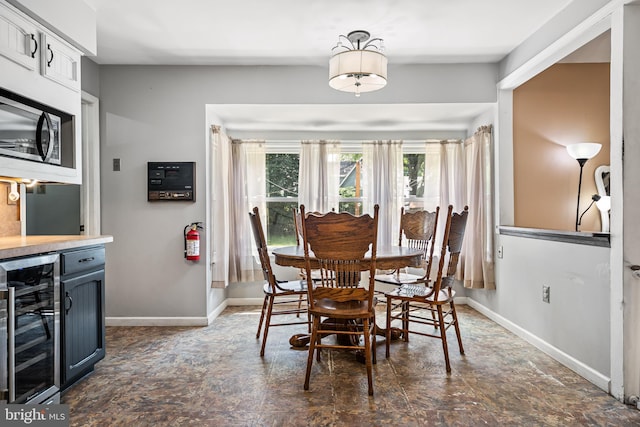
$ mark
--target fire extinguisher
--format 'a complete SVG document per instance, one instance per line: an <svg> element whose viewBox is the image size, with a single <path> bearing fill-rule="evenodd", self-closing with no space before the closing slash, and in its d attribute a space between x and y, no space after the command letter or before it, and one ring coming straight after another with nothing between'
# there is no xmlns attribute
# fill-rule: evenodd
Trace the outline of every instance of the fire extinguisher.
<svg viewBox="0 0 640 427"><path fill-rule="evenodd" d="M184 227L184 256L187 260L192 261L199 261L200 257L200 249L199 245L200 241L200 234L197 229L203 229L200 222L195 222L188 225Z"/></svg>

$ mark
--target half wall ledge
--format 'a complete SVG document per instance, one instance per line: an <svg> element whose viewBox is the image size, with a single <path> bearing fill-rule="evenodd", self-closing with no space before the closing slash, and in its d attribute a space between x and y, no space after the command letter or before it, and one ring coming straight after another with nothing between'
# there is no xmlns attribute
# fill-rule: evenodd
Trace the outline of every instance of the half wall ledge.
<svg viewBox="0 0 640 427"><path fill-rule="evenodd" d="M593 246L606 247L610 247L610 234L607 232L581 232L554 230L531 228L526 228L510 226L498 226L498 234L512 236L561 242Z"/></svg>

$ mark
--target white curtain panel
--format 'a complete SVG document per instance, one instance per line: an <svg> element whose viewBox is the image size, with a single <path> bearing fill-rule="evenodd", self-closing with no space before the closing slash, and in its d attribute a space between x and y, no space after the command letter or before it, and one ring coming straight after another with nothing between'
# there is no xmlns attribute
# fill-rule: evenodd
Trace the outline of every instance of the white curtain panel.
<svg viewBox="0 0 640 427"><path fill-rule="evenodd" d="M305 206L305 212L328 212L334 209L338 210L339 198L340 158L340 147L338 143L326 141L302 141L299 163L299 176L298 203Z"/></svg>
<svg viewBox="0 0 640 427"><path fill-rule="evenodd" d="M241 282L262 280L263 276L260 265L257 259L257 254L249 218L249 213L255 206L259 208L262 223L266 225L266 208L265 195L266 191L265 152L264 143L235 141L232 145L232 155L231 210L229 229L234 231L230 237L229 252L229 282Z"/></svg>
<svg viewBox="0 0 640 427"><path fill-rule="evenodd" d="M436 248L441 248L448 205L452 205L454 212L461 212L466 204L465 154L462 141L446 141L439 143L425 143L425 177L424 208L429 211L434 211L436 207L440 206L440 215L438 221L438 228L436 232Z"/></svg>
<svg viewBox="0 0 640 427"><path fill-rule="evenodd" d="M492 135L490 126L483 126L472 136L465 141L465 146L467 170L467 196L469 207L469 213L461 257L461 263L464 267L464 286L468 288L476 288L495 289L494 262L493 223L494 216L493 211L492 158L492 152L491 147Z"/></svg>
<svg viewBox="0 0 640 427"><path fill-rule="evenodd" d="M400 210L403 205L403 195L404 183L403 164L402 141L378 141L376 142L363 144L363 163L362 167L363 193L363 212L373 215L375 203L379 205L378 233L378 243L380 247L389 246L396 242L399 225Z"/></svg>
<svg viewBox="0 0 640 427"><path fill-rule="evenodd" d="M231 141L219 126L211 126L209 155L210 159L210 196L211 206L209 223L208 227L210 247L210 264L212 275L212 286L217 287L228 287L229 269L229 241L230 235L228 226L230 217L230 206L229 191L230 187Z"/></svg>

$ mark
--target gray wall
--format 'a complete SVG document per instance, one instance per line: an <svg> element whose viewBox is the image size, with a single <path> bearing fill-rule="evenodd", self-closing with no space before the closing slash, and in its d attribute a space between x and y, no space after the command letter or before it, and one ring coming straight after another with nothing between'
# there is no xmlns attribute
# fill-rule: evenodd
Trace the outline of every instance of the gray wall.
<svg viewBox="0 0 640 427"><path fill-rule="evenodd" d="M207 189L205 175L207 154L208 126L205 117L206 104L248 103L355 103L464 102L495 102L497 66L486 64L390 67L390 82L385 89L357 99L352 95L331 90L326 81L327 69L323 67L214 67L178 66L100 66L100 76L102 232L114 236L114 242L108 246L107 285L107 317L205 317L227 297L224 290L210 289L207 282L206 252L197 264L183 260L183 227L193 221L202 221L208 227L206 199ZM193 203L149 203L146 199L146 165L147 161L195 161L197 165L197 201ZM121 158L121 172L112 171L113 158Z"/></svg>
<svg viewBox="0 0 640 427"><path fill-rule="evenodd" d="M100 69L98 65L89 58L84 55L81 60L81 86L82 90L98 98L100 97Z"/></svg>

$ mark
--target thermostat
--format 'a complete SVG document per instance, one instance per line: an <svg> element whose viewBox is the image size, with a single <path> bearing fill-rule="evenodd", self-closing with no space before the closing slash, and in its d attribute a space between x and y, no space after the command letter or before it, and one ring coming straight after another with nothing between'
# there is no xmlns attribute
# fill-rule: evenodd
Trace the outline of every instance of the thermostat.
<svg viewBox="0 0 640 427"><path fill-rule="evenodd" d="M195 201L195 162L148 162L148 179L147 183L148 193L148 201Z"/></svg>

